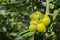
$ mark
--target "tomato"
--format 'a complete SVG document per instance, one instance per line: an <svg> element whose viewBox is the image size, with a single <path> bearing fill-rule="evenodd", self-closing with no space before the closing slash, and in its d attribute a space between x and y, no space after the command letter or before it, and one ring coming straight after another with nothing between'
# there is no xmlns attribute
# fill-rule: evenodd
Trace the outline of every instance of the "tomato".
<svg viewBox="0 0 60 40"><path fill-rule="evenodd" d="M38 23L37 20L31 20L30 23L31 26L32 24L35 25Z"/></svg>
<svg viewBox="0 0 60 40"><path fill-rule="evenodd" d="M29 27L29 31L33 32L34 31L36 30L36 26L34 25L30 25Z"/></svg>
<svg viewBox="0 0 60 40"><path fill-rule="evenodd" d="M41 13L42 12L37 11L33 13L30 15L31 20L32 19L38 19Z"/></svg>
<svg viewBox="0 0 60 40"><path fill-rule="evenodd" d="M44 15L44 19L42 21L43 24L47 26L48 24L49 26L50 21L51 21L49 16L48 15Z"/></svg>
<svg viewBox="0 0 60 40"><path fill-rule="evenodd" d="M49 16L48 15L44 15L43 19L41 19L41 24L42 22L45 26L49 25L50 21L51 21Z"/></svg>
<svg viewBox="0 0 60 40"><path fill-rule="evenodd" d="M42 20L44 19L40 18L39 21L39 23L42 23Z"/></svg>
<svg viewBox="0 0 60 40"><path fill-rule="evenodd" d="M38 32L42 32L46 30L46 28L44 24L41 23L36 25L36 29Z"/></svg>
<svg viewBox="0 0 60 40"><path fill-rule="evenodd" d="M39 11L37 11L34 13L40 15L42 13Z"/></svg>

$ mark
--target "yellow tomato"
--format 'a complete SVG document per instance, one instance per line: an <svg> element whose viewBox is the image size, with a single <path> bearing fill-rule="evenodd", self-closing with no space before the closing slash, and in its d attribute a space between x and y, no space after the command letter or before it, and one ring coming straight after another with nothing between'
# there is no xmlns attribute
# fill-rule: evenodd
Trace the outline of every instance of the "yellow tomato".
<svg viewBox="0 0 60 40"><path fill-rule="evenodd" d="M40 23L41 24L37 24L36 29L38 32L42 32L46 30L46 28L44 24Z"/></svg>
<svg viewBox="0 0 60 40"><path fill-rule="evenodd" d="M34 25L38 23L37 20L31 20L30 23L30 25Z"/></svg>
<svg viewBox="0 0 60 40"><path fill-rule="evenodd" d="M32 19L38 19L41 13L42 12L37 11L33 13L30 15L31 20Z"/></svg>
<svg viewBox="0 0 60 40"><path fill-rule="evenodd" d="M29 27L29 31L33 32L34 31L36 30L36 26L34 25L30 25Z"/></svg>
<svg viewBox="0 0 60 40"><path fill-rule="evenodd" d="M50 21L51 21L49 16L48 15L44 15L44 18L42 19L42 23L47 26L48 24L49 26Z"/></svg>
<svg viewBox="0 0 60 40"><path fill-rule="evenodd" d="M42 13L40 11L36 11L35 13L40 15Z"/></svg>

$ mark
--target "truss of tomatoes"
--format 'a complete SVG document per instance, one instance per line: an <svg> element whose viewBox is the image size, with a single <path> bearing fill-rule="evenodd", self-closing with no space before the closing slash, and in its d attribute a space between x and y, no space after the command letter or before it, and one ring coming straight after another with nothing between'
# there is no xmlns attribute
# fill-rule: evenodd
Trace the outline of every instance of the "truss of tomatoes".
<svg viewBox="0 0 60 40"><path fill-rule="evenodd" d="M32 32L36 31L40 32L44 32L46 30L46 26L47 26L50 24L50 20L51 21L49 16L47 15L41 15L43 14L39 11L35 11L37 12L32 13L30 16L31 19L29 27L29 31Z"/></svg>

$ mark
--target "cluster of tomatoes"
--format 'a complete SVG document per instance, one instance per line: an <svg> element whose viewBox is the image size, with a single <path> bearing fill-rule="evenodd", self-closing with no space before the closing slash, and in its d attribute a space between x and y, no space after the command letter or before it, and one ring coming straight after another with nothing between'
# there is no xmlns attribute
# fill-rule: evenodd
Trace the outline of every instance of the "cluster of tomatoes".
<svg viewBox="0 0 60 40"><path fill-rule="evenodd" d="M44 15L39 11L35 11L37 12L32 13L30 16L31 19L29 27L29 31L34 32L32 31L44 32L46 30L46 26L48 26L50 22L50 17L48 15Z"/></svg>

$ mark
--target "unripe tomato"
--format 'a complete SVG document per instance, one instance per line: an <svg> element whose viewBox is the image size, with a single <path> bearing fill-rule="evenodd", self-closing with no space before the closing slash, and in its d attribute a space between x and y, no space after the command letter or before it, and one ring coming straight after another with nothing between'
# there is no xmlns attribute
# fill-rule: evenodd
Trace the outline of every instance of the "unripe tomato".
<svg viewBox="0 0 60 40"><path fill-rule="evenodd" d="M39 11L37 11L34 13L40 15L42 13Z"/></svg>
<svg viewBox="0 0 60 40"><path fill-rule="evenodd" d="M37 20L31 20L30 23L30 25L36 25L38 23Z"/></svg>
<svg viewBox="0 0 60 40"><path fill-rule="evenodd" d="M36 29L38 32L42 32L46 30L46 28L44 24L40 23L41 24L37 24Z"/></svg>
<svg viewBox="0 0 60 40"><path fill-rule="evenodd" d="M49 26L50 21L51 21L49 16L48 15L44 15L44 18L42 19L42 23L47 26L48 24Z"/></svg>
<svg viewBox="0 0 60 40"><path fill-rule="evenodd" d="M30 15L31 20L32 19L38 19L41 13L42 12L37 11L33 13Z"/></svg>
<svg viewBox="0 0 60 40"><path fill-rule="evenodd" d="M36 30L36 26L34 25L30 25L29 27L29 31L33 32L34 31Z"/></svg>
<svg viewBox="0 0 60 40"><path fill-rule="evenodd" d="M44 15L44 16L41 17L43 18L40 18L39 22L44 24L45 26L49 25L50 21L51 21L49 16L48 15Z"/></svg>

